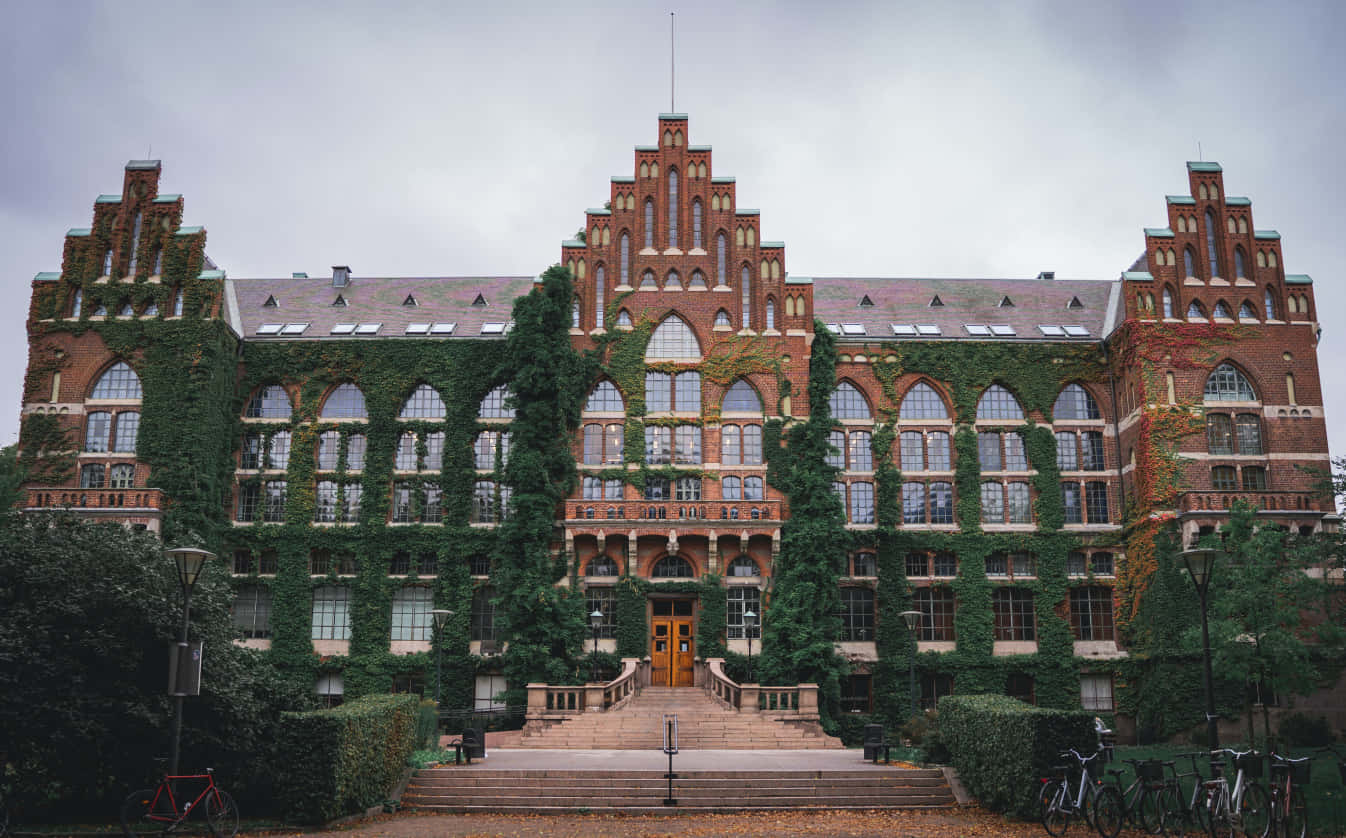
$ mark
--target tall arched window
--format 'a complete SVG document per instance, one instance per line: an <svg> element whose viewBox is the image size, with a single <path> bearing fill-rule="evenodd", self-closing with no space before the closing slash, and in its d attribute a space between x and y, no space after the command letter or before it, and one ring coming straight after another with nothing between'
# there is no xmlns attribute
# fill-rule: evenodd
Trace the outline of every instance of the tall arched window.
<svg viewBox="0 0 1346 838"><path fill-rule="evenodd" d="M1166 318L1174 318L1174 301L1172 292L1167 286L1162 291L1163 315Z"/></svg>
<svg viewBox="0 0 1346 838"><path fill-rule="evenodd" d="M695 199L692 204L693 238L692 247L697 249L702 248L702 205L699 199Z"/></svg>
<svg viewBox="0 0 1346 838"><path fill-rule="evenodd" d="M646 359L656 358L665 359L701 359L701 353L696 336L682 319L672 314L658 325L651 336L646 353Z"/></svg>
<svg viewBox="0 0 1346 838"><path fill-rule="evenodd" d="M1226 362L1217 366L1207 380L1204 391L1204 398L1208 401L1256 401L1257 397L1249 380L1232 364Z"/></svg>
<svg viewBox="0 0 1346 838"><path fill-rule="evenodd" d="M491 390L482 400L479 406L479 418L506 418L511 419L515 417L515 409L506 405L507 400L511 395L506 385L500 385Z"/></svg>
<svg viewBox="0 0 1346 838"><path fill-rule="evenodd" d="M763 412L762 402L758 394L746 380L738 379L726 392L722 402L722 413L752 413L759 414Z"/></svg>
<svg viewBox="0 0 1346 838"><path fill-rule="evenodd" d="M1184 264L1185 276L1190 277L1196 276L1195 265L1195 260L1194 253L1191 247L1184 247Z"/></svg>
<svg viewBox="0 0 1346 838"><path fill-rule="evenodd" d="M600 329L604 328L605 318L605 268L601 265L597 265L595 272L595 327Z"/></svg>
<svg viewBox="0 0 1346 838"><path fill-rule="evenodd" d="M717 235L717 271L716 278L717 286L727 286L727 236L722 232Z"/></svg>
<svg viewBox="0 0 1346 838"><path fill-rule="evenodd" d="M579 297L577 296L572 299L572 328L579 329L581 325L581 303Z"/></svg>
<svg viewBox="0 0 1346 838"><path fill-rule="evenodd" d="M1025 417L1021 406L1016 397L1005 388L997 384L992 384L983 394L978 402L976 416L978 420L992 420L1001 419L1020 420Z"/></svg>
<svg viewBox="0 0 1346 838"><path fill-rule="evenodd" d="M77 318L80 316L82 308L82 289L76 289L72 297L70 317Z"/></svg>
<svg viewBox="0 0 1346 838"><path fill-rule="evenodd" d="M1219 266L1214 213L1208 208L1205 213L1206 231L1206 241L1207 245L1210 276L1218 276L1221 272Z"/></svg>
<svg viewBox="0 0 1346 838"><path fill-rule="evenodd" d="M1276 309L1272 290L1270 286L1265 289L1264 296L1264 309L1267 320L1276 319Z"/></svg>
<svg viewBox="0 0 1346 838"><path fill-rule="evenodd" d="M1065 387L1059 395L1053 407L1053 420L1072 420L1101 419L1101 413L1097 403L1091 394L1079 384L1070 384Z"/></svg>
<svg viewBox="0 0 1346 838"><path fill-rule="evenodd" d="M365 401L362 391L352 383L344 383L331 392L324 403L320 418L325 419L341 419L364 418L368 417Z"/></svg>
<svg viewBox="0 0 1346 838"><path fill-rule="evenodd" d="M629 264L630 266L629 253L630 248L629 241L629 236L626 232L622 232L620 239L620 285L629 287Z"/></svg>
<svg viewBox="0 0 1346 838"><path fill-rule="evenodd" d="M908 390L902 401L899 413L899 419L947 419L948 415L946 405L934 388L923 382L919 382Z"/></svg>
<svg viewBox="0 0 1346 838"><path fill-rule="evenodd" d="M741 290L742 322L745 329L750 328L751 320L751 272L748 266L745 265L742 269L741 274Z"/></svg>
<svg viewBox="0 0 1346 838"><path fill-rule="evenodd" d="M279 385L269 385L257 391L250 400L244 414L245 418L290 419L292 408L288 395L283 387Z"/></svg>
<svg viewBox="0 0 1346 838"><path fill-rule="evenodd" d="M656 562L650 573L650 578L692 578L694 574L691 564L685 559L677 556L670 555L662 558Z"/></svg>
<svg viewBox="0 0 1346 838"><path fill-rule="evenodd" d="M102 271L102 275L106 276L110 276L113 269L113 252L111 247L104 252L104 258Z"/></svg>
<svg viewBox="0 0 1346 838"><path fill-rule="evenodd" d="M133 224L133 231L131 247L131 251L128 274L134 275L137 267L142 225L142 214L137 211Z"/></svg>
<svg viewBox="0 0 1346 838"><path fill-rule="evenodd" d="M624 403L620 393L611 381L603 380L598 383L591 392L584 408L584 412L624 412Z"/></svg>
<svg viewBox="0 0 1346 838"><path fill-rule="evenodd" d="M404 404L399 415L398 419L444 419L447 414L445 403L436 390L427 384L421 384L409 397Z"/></svg>
<svg viewBox="0 0 1346 838"><path fill-rule="evenodd" d="M647 198L645 203L644 212L644 221L645 225L644 238L644 247L652 249L654 246L655 224L654 203L652 199Z"/></svg>
<svg viewBox="0 0 1346 838"><path fill-rule="evenodd" d="M839 383L830 397L830 410L834 419L871 419L872 417L868 403L861 392L854 385L844 381Z"/></svg>
<svg viewBox="0 0 1346 838"><path fill-rule="evenodd" d="M668 248L678 248L678 174L677 169L669 169L667 182L668 186Z"/></svg>
<svg viewBox="0 0 1346 838"><path fill-rule="evenodd" d="M1242 247L1236 247L1235 252L1235 272L1236 278L1246 278L1245 256Z"/></svg>
<svg viewBox="0 0 1346 838"><path fill-rule="evenodd" d="M768 330L775 330L775 304L773 299L767 298L765 305L765 328Z"/></svg>
<svg viewBox="0 0 1346 838"><path fill-rule="evenodd" d="M143 393L141 383L137 375L126 362L118 362L108 369L98 380L91 393L90 398L95 399L141 399Z"/></svg>

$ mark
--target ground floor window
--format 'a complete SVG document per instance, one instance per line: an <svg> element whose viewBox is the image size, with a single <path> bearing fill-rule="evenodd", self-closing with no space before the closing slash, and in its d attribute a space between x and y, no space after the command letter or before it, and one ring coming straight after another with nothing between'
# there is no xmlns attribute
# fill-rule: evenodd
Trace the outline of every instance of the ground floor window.
<svg viewBox="0 0 1346 838"><path fill-rule="evenodd" d="M874 591L868 588L848 587L840 590L840 616L842 625L839 639L843 641L868 641L874 639Z"/></svg>
<svg viewBox="0 0 1346 838"><path fill-rule="evenodd" d="M320 675L315 686L315 691L321 704L325 707L331 708L340 705L344 699L344 685L342 673L332 673Z"/></svg>
<svg viewBox="0 0 1346 838"><path fill-rule="evenodd" d="M1010 697L1031 704L1035 704L1035 698L1034 679L1029 675L1018 673L1013 673L1007 678L1006 687L1006 694Z"/></svg>
<svg viewBox="0 0 1346 838"><path fill-rule="evenodd" d="M727 623L726 630L728 638L739 639L749 636L755 639L761 636L760 630L762 613L761 608L761 593L758 588L749 586L735 586L727 590ZM749 630L745 628L744 614L749 611L756 615L753 627Z"/></svg>
<svg viewBox="0 0 1346 838"><path fill-rule="evenodd" d="M1114 708L1112 681L1111 677L1107 675L1083 675L1080 682L1081 704L1084 710L1104 712L1111 712Z"/></svg>
<svg viewBox="0 0 1346 838"><path fill-rule="evenodd" d="M872 710L871 676L867 674L852 674L842 679L841 686L841 706L842 712L855 713L868 713Z"/></svg>
<svg viewBox="0 0 1346 838"><path fill-rule="evenodd" d="M931 709L935 708L939 699L947 695L953 694L953 679L951 675L934 673L921 673L920 678L920 705L922 709Z"/></svg>
<svg viewBox="0 0 1346 838"><path fill-rule="evenodd" d="M414 694L425 696L425 678L422 672L396 673L392 679L392 692Z"/></svg>
<svg viewBox="0 0 1346 838"><path fill-rule="evenodd" d="M262 585L246 585L239 590L234 603L233 614L234 625L240 630L244 638L253 639L271 638L270 616L271 612L271 589Z"/></svg>
<svg viewBox="0 0 1346 838"><path fill-rule="evenodd" d="M494 589L488 586L474 590L471 608L470 639L480 641L494 641L496 638L494 621L495 605L493 601L495 597Z"/></svg>
<svg viewBox="0 0 1346 838"><path fill-rule="evenodd" d="M501 695L507 688L507 683L503 675L478 675L475 682L474 705L474 710L478 712L500 710L506 709L506 703L501 699Z"/></svg>
<svg viewBox="0 0 1346 838"><path fill-rule="evenodd" d="M615 637L615 593L613 588L607 587L588 587L586 591L586 618L590 631L589 637L610 638ZM596 611L602 615L596 633L592 622L588 617Z"/></svg>

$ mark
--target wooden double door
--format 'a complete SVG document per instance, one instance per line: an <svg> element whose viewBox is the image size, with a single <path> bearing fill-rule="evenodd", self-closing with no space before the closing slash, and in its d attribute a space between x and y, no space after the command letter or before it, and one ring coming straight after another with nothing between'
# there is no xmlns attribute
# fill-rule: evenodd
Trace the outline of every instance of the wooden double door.
<svg viewBox="0 0 1346 838"><path fill-rule="evenodd" d="M694 601L689 599L653 599L652 606L650 649L651 661L651 686L690 687L695 683L694 661L695 656Z"/></svg>

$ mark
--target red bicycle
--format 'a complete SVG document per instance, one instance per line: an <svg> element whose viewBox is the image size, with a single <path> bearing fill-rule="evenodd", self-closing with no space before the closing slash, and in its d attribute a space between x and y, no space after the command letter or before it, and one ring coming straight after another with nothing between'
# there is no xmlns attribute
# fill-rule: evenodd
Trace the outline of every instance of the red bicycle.
<svg viewBox="0 0 1346 838"><path fill-rule="evenodd" d="M204 809L206 821L212 834L218 838L232 838L237 834L239 826L239 811L233 798L215 783L212 769L207 768L206 773L198 775L164 775L156 787L135 791L124 800L119 814L125 836L173 832L195 812ZM200 788L194 798L188 796L190 789Z"/></svg>

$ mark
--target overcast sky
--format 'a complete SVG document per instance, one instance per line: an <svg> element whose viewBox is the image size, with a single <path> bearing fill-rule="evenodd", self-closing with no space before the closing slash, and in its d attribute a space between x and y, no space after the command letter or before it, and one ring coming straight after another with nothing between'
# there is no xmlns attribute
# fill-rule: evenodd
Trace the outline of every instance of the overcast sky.
<svg viewBox="0 0 1346 838"><path fill-rule="evenodd" d="M511 3L389 2L119 3L9 2L0 47L9 69L0 93L7 121L0 141L0 276L6 284L0 315L0 445L17 439L30 281L38 271L59 270L65 230L89 225L96 194L120 191L125 161L150 156L163 160L162 191L185 195L185 223L208 229L208 254L233 277L321 275L344 263L358 275L535 275L559 259L559 243L584 225L583 209L604 203L611 175L632 175L633 146L657 143L657 114L675 108L690 115L690 143L714 145L714 175L736 177L739 205L762 209L762 238L785 241L788 272L806 276L1030 277L1049 269L1062 278L1114 279L1144 248L1143 227L1166 224L1164 194L1187 193L1185 161L1201 157L1223 164L1227 194L1251 197L1256 228L1281 231L1285 271L1312 275L1324 334L1320 350L1333 452L1346 454L1346 390L1339 360L1346 353L1345 292L1333 266L1343 265L1346 3L1025 2L1009 3ZM669 11L677 20L677 92L670 104Z"/></svg>

